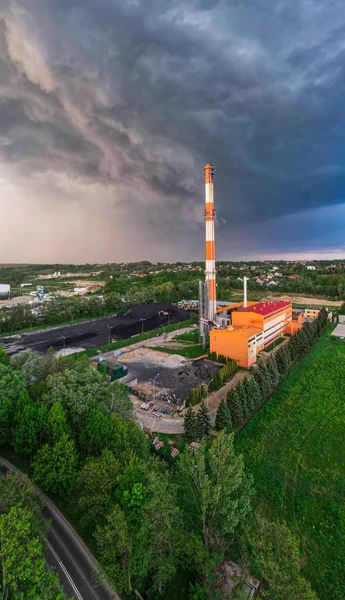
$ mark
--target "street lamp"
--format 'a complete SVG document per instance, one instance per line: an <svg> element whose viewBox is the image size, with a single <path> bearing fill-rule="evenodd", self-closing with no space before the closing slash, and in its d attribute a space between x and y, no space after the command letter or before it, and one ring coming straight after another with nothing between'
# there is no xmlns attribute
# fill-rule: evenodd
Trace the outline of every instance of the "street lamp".
<svg viewBox="0 0 345 600"><path fill-rule="evenodd" d="M108 331L108 344L110 344L111 327L112 326L107 325Z"/></svg>
<svg viewBox="0 0 345 600"><path fill-rule="evenodd" d="M61 337L63 341L63 352L64 350L63 354L65 354L65 344L66 336L62 335L61 336Z"/></svg>
<svg viewBox="0 0 345 600"><path fill-rule="evenodd" d="M168 326L170 326L170 323L171 315L172 314L168 313Z"/></svg>
<svg viewBox="0 0 345 600"><path fill-rule="evenodd" d="M144 321L145 319L144 318L140 318L140 319L142 323L142 335L144 332Z"/></svg>
<svg viewBox="0 0 345 600"><path fill-rule="evenodd" d="M209 386L212 380L213 381L214 381L214 377L213 379L212 377L206 385L207 394L206 398L207 404L207 409L208 407L208 400L209 390Z"/></svg>
<svg viewBox="0 0 345 600"><path fill-rule="evenodd" d="M153 387L154 391L153 396L154 402L155 404L155 388L156 380L159 376L159 372L155 377L154 379L150 379L148 380L153 382Z"/></svg>
<svg viewBox="0 0 345 600"><path fill-rule="evenodd" d="M164 331L164 336L166 332L165 331L165 326L163 325L160 326L162 327Z"/></svg>

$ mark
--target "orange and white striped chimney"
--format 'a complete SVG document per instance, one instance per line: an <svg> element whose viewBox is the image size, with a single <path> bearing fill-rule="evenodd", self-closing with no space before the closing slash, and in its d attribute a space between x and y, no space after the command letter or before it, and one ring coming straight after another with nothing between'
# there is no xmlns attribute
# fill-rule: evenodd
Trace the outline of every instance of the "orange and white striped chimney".
<svg viewBox="0 0 345 600"><path fill-rule="evenodd" d="M206 313L209 320L215 320L216 314L216 276L215 253L215 230L214 223L215 219L214 200L214 177L215 169L213 165L209 163L204 166L205 184L205 203L206 241L206 270L205 268L206 283L208 290L208 305Z"/></svg>

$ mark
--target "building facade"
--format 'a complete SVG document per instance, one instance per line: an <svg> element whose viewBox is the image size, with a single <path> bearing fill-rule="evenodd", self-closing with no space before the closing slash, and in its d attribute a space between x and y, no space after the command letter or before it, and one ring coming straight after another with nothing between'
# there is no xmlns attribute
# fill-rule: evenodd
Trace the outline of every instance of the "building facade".
<svg viewBox="0 0 345 600"><path fill-rule="evenodd" d="M266 302L256 303L246 307L242 307L232 313L231 318L231 325L224 328L210 330L210 351L236 360L239 366L245 367L249 367L256 362L258 352L268 346L280 337L290 326L292 319L292 306L291 302L280 301L276 302Z"/></svg>

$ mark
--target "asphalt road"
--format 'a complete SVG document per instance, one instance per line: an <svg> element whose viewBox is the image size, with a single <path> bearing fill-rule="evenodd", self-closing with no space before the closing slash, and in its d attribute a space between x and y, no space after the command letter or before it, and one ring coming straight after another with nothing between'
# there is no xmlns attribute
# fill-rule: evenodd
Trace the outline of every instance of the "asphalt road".
<svg viewBox="0 0 345 600"><path fill-rule="evenodd" d="M65 343L65 348L74 347L79 347L87 349L103 345L109 343L109 338L119 340L129 338L142 332L142 324L140 321L135 323L126 324L115 315L85 322L73 324L39 332L0 338L0 345L17 344L33 350L39 353L45 353L48 349L52 347L57 351L63 349ZM168 325L168 317L157 317L145 319L143 322L144 331L149 331L163 325ZM172 315L171 323L176 323L181 320Z"/></svg>
<svg viewBox="0 0 345 600"><path fill-rule="evenodd" d="M68 599L81 600L121 600L113 591L95 583L95 577L97 573L97 568L95 560L78 535L66 520L45 495L40 492L45 500L44 516L49 519L51 523L46 540L47 544L46 561L49 568L54 567L59 576L60 582ZM3 475L8 470L20 473L11 463L0 457L1 466L0 471Z"/></svg>

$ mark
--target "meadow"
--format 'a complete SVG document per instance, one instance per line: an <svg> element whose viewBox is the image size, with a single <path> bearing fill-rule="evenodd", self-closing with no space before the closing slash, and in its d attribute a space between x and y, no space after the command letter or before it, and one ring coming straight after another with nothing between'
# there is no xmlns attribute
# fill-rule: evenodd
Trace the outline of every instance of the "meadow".
<svg viewBox="0 0 345 600"><path fill-rule="evenodd" d="M344 441L345 419L345 344L334 342L327 336L323 336L304 359L298 363L279 389L240 434L236 441L237 448L244 456L246 466L254 476L256 492L255 500L272 520L285 520L300 541L303 554L304 574L310 581L320 600L345 600L345 503L345 450Z"/></svg>

